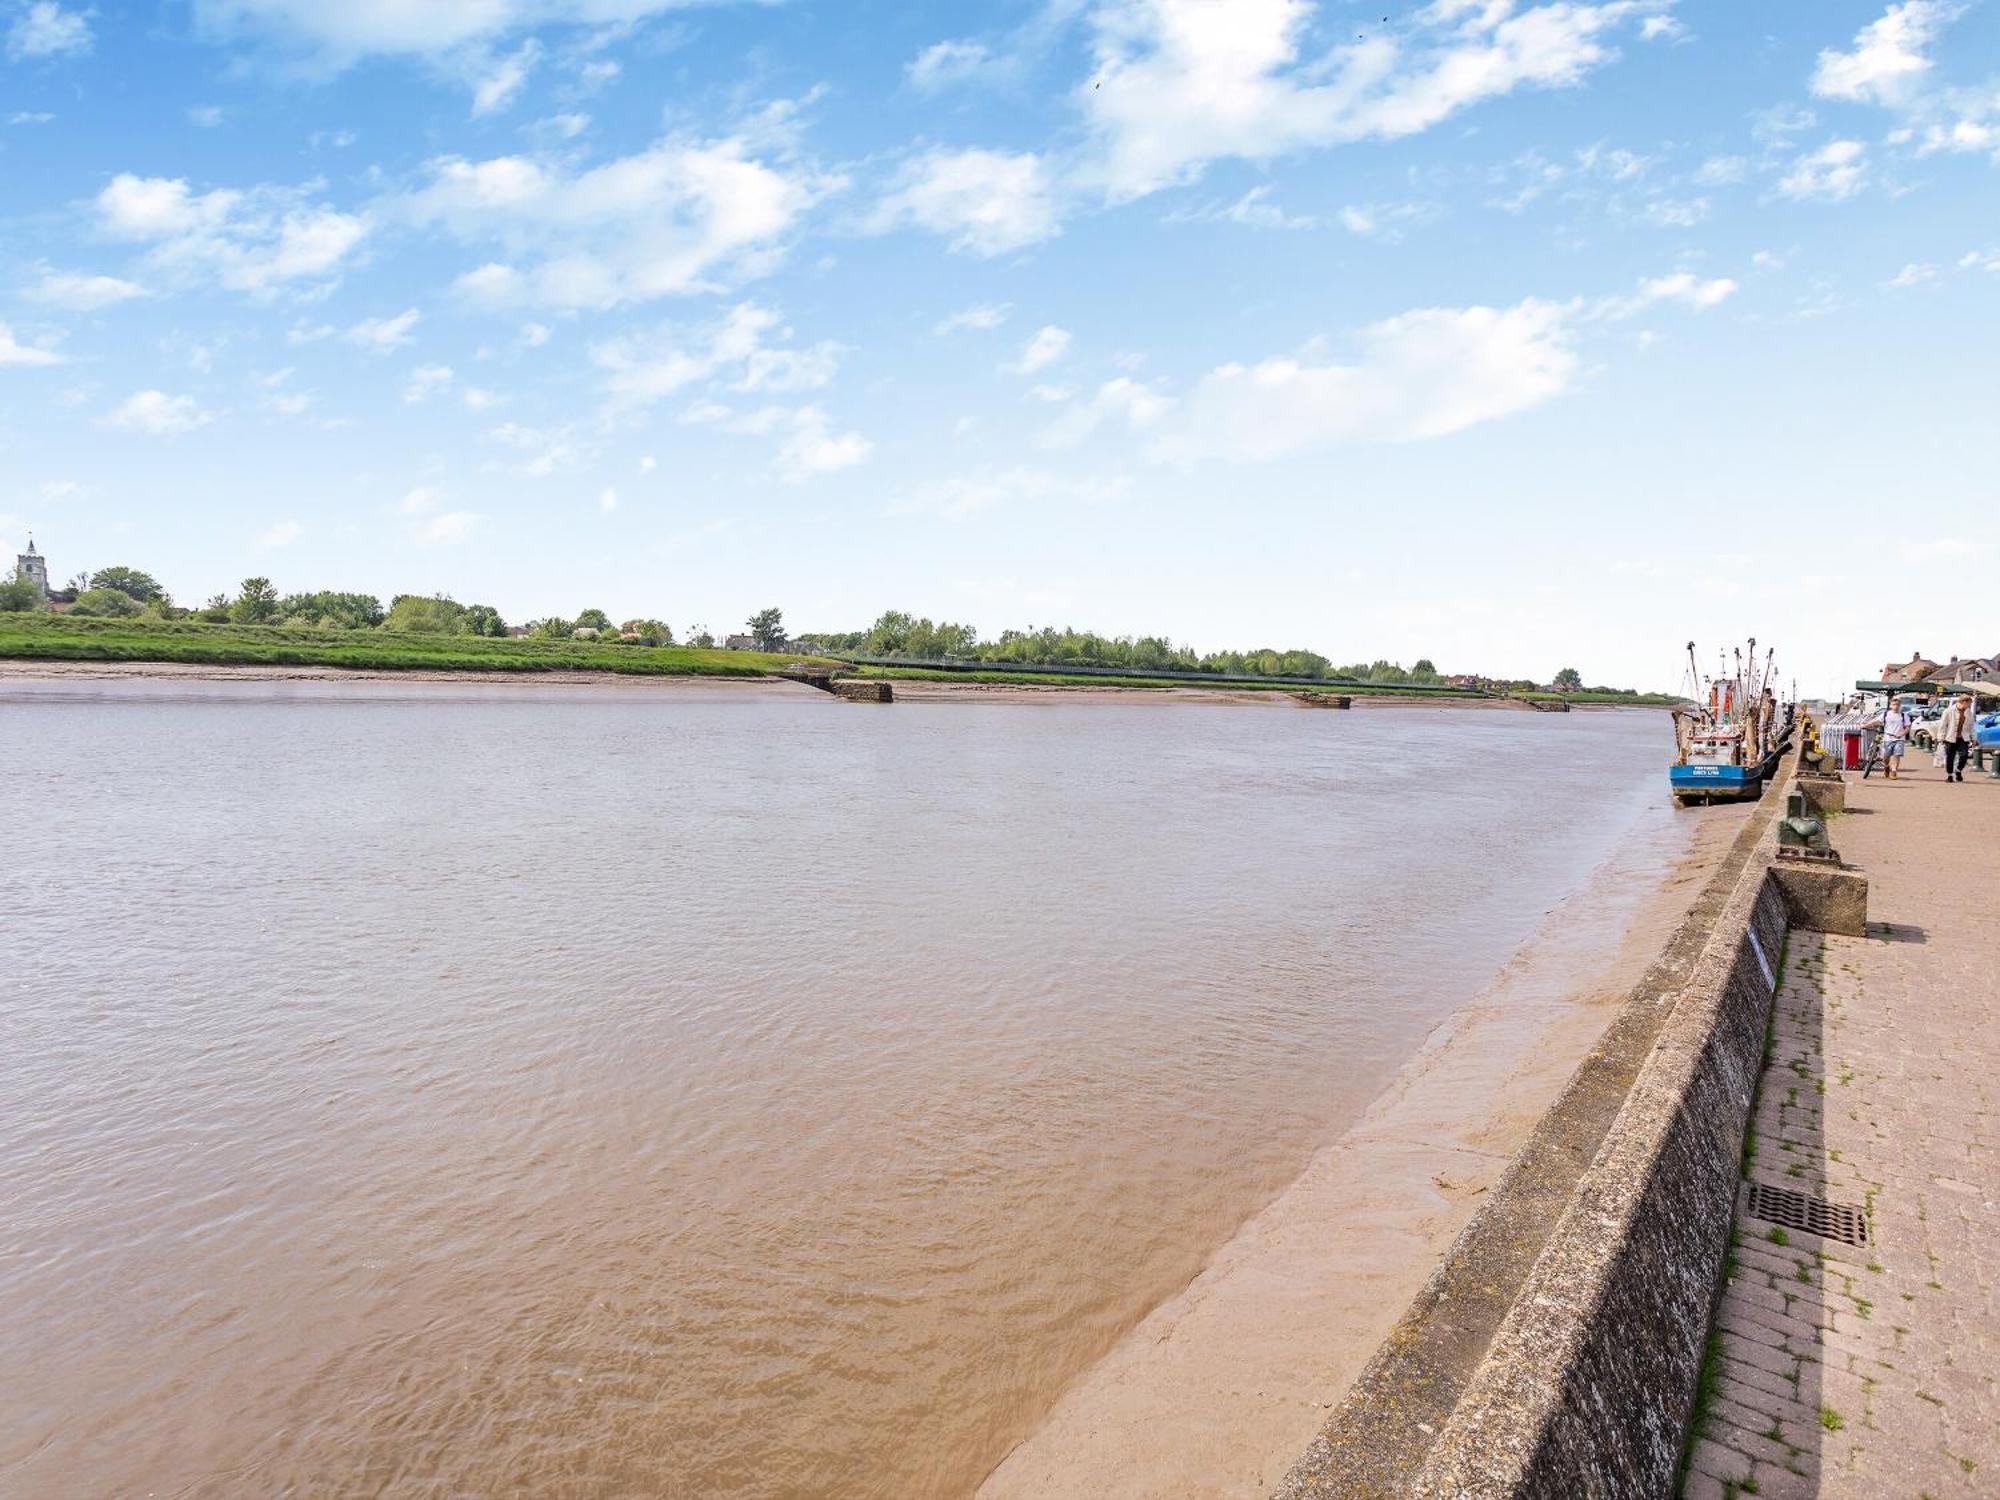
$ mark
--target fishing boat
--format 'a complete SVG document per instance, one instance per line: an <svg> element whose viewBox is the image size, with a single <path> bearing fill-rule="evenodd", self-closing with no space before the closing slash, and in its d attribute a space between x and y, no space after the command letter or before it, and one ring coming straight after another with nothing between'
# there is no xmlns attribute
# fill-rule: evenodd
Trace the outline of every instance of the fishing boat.
<svg viewBox="0 0 2000 1500"><path fill-rule="evenodd" d="M1792 715L1789 706L1781 710L1774 691L1774 651L1769 650L1760 665L1753 637L1747 652L1736 650L1733 666L1725 657L1714 676L1703 677L1696 664L1695 643L1688 643L1689 673L1694 691L1690 706L1674 710L1677 752L1669 776L1671 792L1682 807L1719 800L1755 799L1775 772L1789 737Z"/></svg>

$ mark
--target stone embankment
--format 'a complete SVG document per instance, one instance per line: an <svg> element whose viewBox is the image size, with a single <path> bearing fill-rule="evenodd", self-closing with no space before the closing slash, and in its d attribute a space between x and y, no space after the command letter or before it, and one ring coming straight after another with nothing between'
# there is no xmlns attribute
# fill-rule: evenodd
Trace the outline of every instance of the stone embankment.
<svg viewBox="0 0 2000 1500"><path fill-rule="evenodd" d="M1762 1065L1788 932L1832 926L1852 931L1866 902L1865 879L1848 868L1777 859L1772 825L1783 812L1795 762L1753 813L1694 909L1440 1267L1276 1492L1273 1500L1403 1500L1407 1497L1664 1497L1674 1492L1688 1445L1717 1296L1728 1260L1747 1122Z"/></svg>

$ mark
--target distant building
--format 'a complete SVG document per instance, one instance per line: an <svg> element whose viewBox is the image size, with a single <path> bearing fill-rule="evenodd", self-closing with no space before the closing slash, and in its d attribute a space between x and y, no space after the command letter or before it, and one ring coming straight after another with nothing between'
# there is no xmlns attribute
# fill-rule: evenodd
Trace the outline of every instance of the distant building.
<svg viewBox="0 0 2000 1500"><path fill-rule="evenodd" d="M1881 681L1892 684L1916 683L1924 680L1939 670L1939 664L1924 657L1919 653L1914 653L1909 662L1901 664L1893 663L1886 664L1882 670Z"/></svg>
<svg viewBox="0 0 2000 1500"><path fill-rule="evenodd" d="M1926 680L1938 684L1959 684L2000 680L2000 654L1993 657L1954 658L1950 663L1930 674Z"/></svg>
<svg viewBox="0 0 2000 1500"><path fill-rule="evenodd" d="M31 535L26 552L17 555L16 579L31 583L45 601L49 596L50 592L46 560L37 550Z"/></svg>
<svg viewBox="0 0 2000 1500"><path fill-rule="evenodd" d="M757 643L754 636L746 634L732 634L725 638L724 645L726 649L735 650L752 650L757 649Z"/></svg>

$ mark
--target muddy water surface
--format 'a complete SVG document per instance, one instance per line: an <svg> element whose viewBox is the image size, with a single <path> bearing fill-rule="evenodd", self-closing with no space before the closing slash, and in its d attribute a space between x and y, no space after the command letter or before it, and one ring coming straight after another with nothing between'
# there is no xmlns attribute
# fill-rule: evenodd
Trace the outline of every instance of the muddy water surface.
<svg viewBox="0 0 2000 1500"><path fill-rule="evenodd" d="M0 1493L44 1496L306 1494L957 1498L968 1494L1073 1379L1281 1189L1622 838L1659 820L1664 726L1653 714L1336 713L1115 701L848 706L797 688L96 682L0 686L0 1319Z"/></svg>

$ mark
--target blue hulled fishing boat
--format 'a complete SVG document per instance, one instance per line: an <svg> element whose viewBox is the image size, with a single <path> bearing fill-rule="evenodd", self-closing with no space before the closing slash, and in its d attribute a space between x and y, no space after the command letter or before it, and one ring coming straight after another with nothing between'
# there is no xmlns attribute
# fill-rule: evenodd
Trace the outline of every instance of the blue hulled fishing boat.
<svg viewBox="0 0 2000 1500"><path fill-rule="evenodd" d="M1695 689L1694 706L1675 710L1677 753L1669 774L1671 793L1681 805L1760 797L1764 782L1774 774L1790 732L1791 709L1780 710L1773 688L1773 651L1759 665L1752 637L1748 655L1736 651L1733 671L1725 660L1715 676L1704 679L1695 665L1694 642L1688 645L1690 676Z"/></svg>

